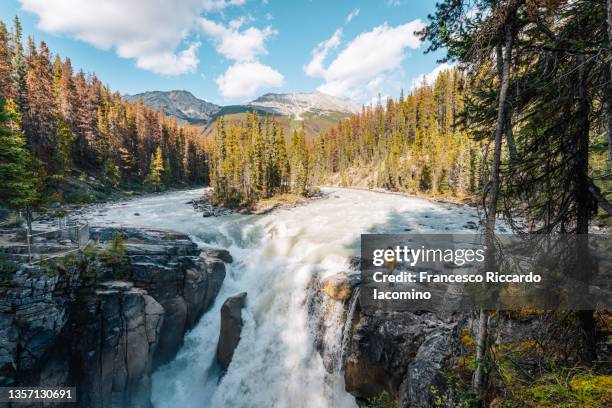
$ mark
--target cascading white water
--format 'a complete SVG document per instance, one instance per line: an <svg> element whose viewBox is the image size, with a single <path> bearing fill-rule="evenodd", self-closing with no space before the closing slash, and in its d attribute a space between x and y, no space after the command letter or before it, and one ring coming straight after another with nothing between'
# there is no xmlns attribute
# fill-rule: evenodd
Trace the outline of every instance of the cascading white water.
<svg viewBox="0 0 612 408"><path fill-rule="evenodd" d="M342 343L341 345L339 357L337 361L336 371L338 371L344 366L345 358L345 353L347 349L349 340L350 333L360 293L360 287L356 287L353 293L347 308L347 311L341 338Z"/></svg>
<svg viewBox="0 0 612 408"><path fill-rule="evenodd" d="M341 370L335 369L330 373L325 369L322 357L315 347L316 334L308 308L314 276L322 277L349 270L348 257L359 253L360 232L400 233L409 230L423 232L461 232L466 219L476 216L471 209L394 195L347 189L324 189L326 197L303 206L274 212L264 216L237 215L204 219L186 202L201 195L201 190L176 192L105 206L88 214L91 224L114 223L171 229L188 234L201 245L227 248L235 259L214 305L186 337L184 345L174 360L154 373L152 401L156 408L175 407L357 407L354 398L345 392ZM243 313L244 325L240 341L227 372L223 376L215 363L221 305L227 297L243 291L247 292L247 303ZM332 306L322 342L341 360L346 329L344 308L340 303Z"/></svg>

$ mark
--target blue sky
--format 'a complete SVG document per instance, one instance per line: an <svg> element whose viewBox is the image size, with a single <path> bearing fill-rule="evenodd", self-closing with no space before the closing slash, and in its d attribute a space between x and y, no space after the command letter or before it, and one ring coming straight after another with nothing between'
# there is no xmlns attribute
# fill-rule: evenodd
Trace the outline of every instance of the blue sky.
<svg viewBox="0 0 612 408"><path fill-rule="evenodd" d="M51 51L70 57L75 68L94 73L114 90L130 94L151 90L187 89L200 98L220 104L240 103L267 92L297 92L317 90L367 103L379 93L396 97L401 88L408 90L420 76L435 72L440 54L424 54L424 47L412 32L426 22L427 14L433 12L435 0L308 1L262 0L2 0L0 18L8 24L15 14L21 18L25 34L47 42Z"/></svg>

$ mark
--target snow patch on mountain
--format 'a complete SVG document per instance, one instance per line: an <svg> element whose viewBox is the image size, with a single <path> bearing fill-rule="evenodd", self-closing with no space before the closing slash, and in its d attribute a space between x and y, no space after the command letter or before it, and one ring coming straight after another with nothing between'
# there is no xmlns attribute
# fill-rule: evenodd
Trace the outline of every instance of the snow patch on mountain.
<svg viewBox="0 0 612 408"><path fill-rule="evenodd" d="M336 112L349 113L358 113L362 110L360 105L348 99L342 99L316 91L308 93L288 93L284 94L270 93L264 95L251 102L246 105L254 107L264 110L273 114L291 116L297 120L302 120L305 113L313 113L323 115Z"/></svg>

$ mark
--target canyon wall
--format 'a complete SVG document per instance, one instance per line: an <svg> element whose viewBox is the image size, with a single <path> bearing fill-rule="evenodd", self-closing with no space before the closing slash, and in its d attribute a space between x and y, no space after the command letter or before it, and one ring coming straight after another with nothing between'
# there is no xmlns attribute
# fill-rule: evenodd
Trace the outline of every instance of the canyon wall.
<svg viewBox="0 0 612 408"><path fill-rule="evenodd" d="M185 332L193 327L203 313L212 305L225 277L225 262L232 262L231 256L224 250L201 250L185 235L162 230L127 228L92 228L90 237L94 243L82 253L34 266L24 265L16 273L2 277L0 288L0 386L77 386L78 407L150 407L150 373L158 366L171 360L181 346ZM128 262L120 269L101 261L100 256L118 231L123 236Z"/></svg>

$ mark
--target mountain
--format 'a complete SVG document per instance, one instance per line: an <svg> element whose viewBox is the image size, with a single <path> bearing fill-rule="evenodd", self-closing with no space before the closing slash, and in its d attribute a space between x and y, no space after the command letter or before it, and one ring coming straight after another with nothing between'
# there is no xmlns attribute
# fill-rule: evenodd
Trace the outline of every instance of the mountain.
<svg viewBox="0 0 612 408"><path fill-rule="evenodd" d="M124 97L131 102L141 98L145 104L157 109L163 108L165 113L176 117L180 122L201 126L204 135L209 136L215 131L215 117L224 116L228 120L244 120L246 112L256 112L262 115L272 115L285 129L288 135L295 130L304 127L307 137L311 138L336 125L338 121L361 111L361 106L353 101L339 98L319 92L301 93L268 93L246 104L236 105L220 106L197 98L188 91L177 90L173 91L152 91Z"/></svg>
<svg viewBox="0 0 612 408"><path fill-rule="evenodd" d="M197 98L188 91L180 90L175 90L171 91L151 91L133 95L128 95L123 98L133 102L141 98L145 104L159 110L162 108L166 114L174 116L182 122L187 122L191 124L206 124L210 122L220 110L220 106Z"/></svg>
<svg viewBox="0 0 612 408"><path fill-rule="evenodd" d="M339 98L319 92L312 92L308 93L288 93L284 94L270 93L264 95L245 105L262 110L273 114L285 116L291 116L297 120L302 120L305 114L326 115L337 113L349 114L361 112L361 106L351 100Z"/></svg>

